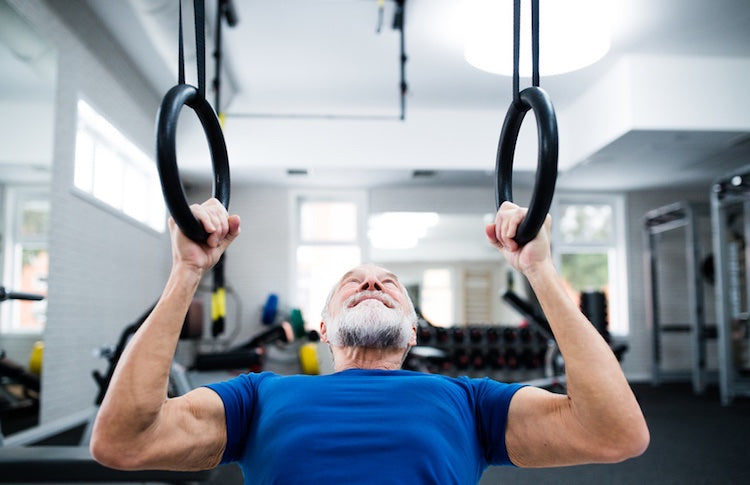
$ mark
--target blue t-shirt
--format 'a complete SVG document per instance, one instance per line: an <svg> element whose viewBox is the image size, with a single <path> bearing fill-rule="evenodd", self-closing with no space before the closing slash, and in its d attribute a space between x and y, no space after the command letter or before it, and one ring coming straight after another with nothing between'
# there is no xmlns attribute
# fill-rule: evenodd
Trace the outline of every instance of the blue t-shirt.
<svg viewBox="0 0 750 485"><path fill-rule="evenodd" d="M477 483L488 465L511 465L505 446L505 432L508 409L512 396L521 386L517 384L504 384L488 379L453 378L414 372L352 369L325 376L281 376L271 373L245 374L225 382L208 385L224 400L228 441L221 463L239 462L247 484L330 484L347 483L462 484Z"/></svg>

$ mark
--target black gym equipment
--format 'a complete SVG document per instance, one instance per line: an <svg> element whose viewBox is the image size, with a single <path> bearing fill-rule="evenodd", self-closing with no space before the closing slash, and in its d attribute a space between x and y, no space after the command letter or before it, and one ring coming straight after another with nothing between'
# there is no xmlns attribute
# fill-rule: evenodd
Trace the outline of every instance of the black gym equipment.
<svg viewBox="0 0 750 485"><path fill-rule="evenodd" d="M750 345L750 308L747 297L748 279L750 272L750 259L747 255L750 230L750 164L715 179L711 193L711 211L715 280L719 392L722 405L730 405L737 397L750 397L750 361L747 350Z"/></svg>
<svg viewBox="0 0 750 485"><path fill-rule="evenodd" d="M0 348L0 418L14 413L31 411L36 413L39 406L40 378L23 366L6 356L4 351ZM11 300L40 301L44 299L44 295L12 291L0 285L0 302ZM5 387L13 387L17 392L7 392ZM0 434L0 445L3 438Z"/></svg>
<svg viewBox="0 0 750 485"><path fill-rule="evenodd" d="M650 210L643 217L643 236L646 264L644 268L644 284L646 299L646 322L652 333L652 384L657 385L667 381L691 380L694 394L704 394L708 382L716 380L708 368L707 358L708 340L717 337L716 326L707 324L703 271L701 267L701 234L698 221L709 212L702 204L680 201ZM666 335L687 334L690 340L690 369L668 369L663 364L663 349L665 340L677 341ZM663 321L665 313L662 294L665 290L681 298L685 319L676 323L674 318L667 322ZM671 281L674 277L686 283L685 287L664 286L664 281ZM683 255L675 266L674 260L660 261L666 256ZM680 253L679 246L685 248ZM674 246L674 242L683 244Z"/></svg>
<svg viewBox="0 0 750 485"><path fill-rule="evenodd" d="M40 301L45 298L43 295L12 291L13 290L8 290L4 287L0 285L0 302L5 301L11 299L15 299L31 301Z"/></svg>
<svg viewBox="0 0 750 485"><path fill-rule="evenodd" d="M204 130L209 147L213 168L212 195L228 209L230 197L230 176L227 151L220 121L216 114L220 111L220 79L222 54L221 43L221 30L224 19L231 27L237 24L238 20L232 0L221 0L217 2L215 61L216 71L213 83L215 91L215 111L207 101L205 95L205 39L204 0L193 0L194 10L198 87L185 83L185 76L181 1L179 7L178 84L169 90L164 97L157 114L156 127L156 146L157 164L165 202L176 223L187 237L198 243L205 243L208 235L200 223L193 215L187 202L177 166L175 145L178 118L182 107L186 105L195 111ZM212 322L212 335L216 337L224 332L226 303L224 280L224 254L213 269Z"/></svg>
<svg viewBox="0 0 750 485"><path fill-rule="evenodd" d="M195 242L205 243L208 235L200 223L193 215L187 202L177 167L175 145L177 122L182 105L187 105L195 111L204 129L211 153L214 172L212 195L227 208L229 204L230 186L228 159L225 143L219 122L211 106L195 87L187 84L178 84L169 90L161 103L156 122L157 127L156 148L159 172L166 204L173 218L185 235Z"/></svg>
<svg viewBox="0 0 750 485"><path fill-rule="evenodd" d="M499 140L496 162L496 205L498 209L504 201L513 201L512 190L512 173L515 148L521 125L527 111L531 109L535 113L538 136L538 164L535 183L530 202L528 212L519 227L514 240L520 245L524 245L533 239L541 228L550 209L557 176L558 146L558 135L555 111L548 95L539 85L539 0L532 0L532 61L533 67L532 86L519 92L520 0L514 0L514 48L513 99L506 115Z"/></svg>
<svg viewBox="0 0 750 485"><path fill-rule="evenodd" d="M417 345L409 352L403 365L403 369L451 376L466 375L478 377L491 377L498 380L512 382L531 382L542 387L556 388L562 373L548 374L547 355L554 356L550 348L557 349L554 341L546 337L535 322L520 327L498 325L476 324L448 327L437 327L423 319L419 319L417 331Z"/></svg>
<svg viewBox="0 0 750 485"><path fill-rule="evenodd" d="M205 45L204 0L194 0L196 48L198 75L198 88L185 83L182 25L182 10L180 1L179 30L179 83L169 90L163 99L157 115L156 128L156 145L157 163L166 204L174 220L186 236L196 242L205 243L208 235L192 213L187 203L177 167L175 146L177 124L181 107L186 105L195 111L203 127L210 149L214 172L213 183L213 196L228 208L230 195L230 179L228 159L223 133L217 116L205 97ZM220 17L216 22L222 22Z"/></svg>
<svg viewBox="0 0 750 485"><path fill-rule="evenodd" d="M209 479L214 471L181 472L152 470L146 471L129 471L115 470L101 465L92 458L88 446L4 446L2 432L0 435L0 483L46 483L125 482L193 483ZM10 369L13 378L19 379L26 385L39 389L38 378L26 372L19 372L17 366L6 366L7 362L3 362L2 370ZM4 287L0 287L0 302L10 299L42 300L45 296L18 292L7 291ZM123 340L123 349L127 340Z"/></svg>

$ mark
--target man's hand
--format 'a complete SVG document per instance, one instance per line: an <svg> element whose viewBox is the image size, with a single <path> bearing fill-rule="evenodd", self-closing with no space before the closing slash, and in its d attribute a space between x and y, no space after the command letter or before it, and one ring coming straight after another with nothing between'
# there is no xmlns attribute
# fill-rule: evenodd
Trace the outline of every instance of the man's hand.
<svg viewBox="0 0 750 485"><path fill-rule="evenodd" d="M551 219L548 214L545 223L535 238L524 246L519 247L514 238L521 223L526 215L528 209L520 207L506 200L501 206L497 213L495 223L488 224L485 229L489 241L496 247L501 250L509 263L516 269L525 274L535 269L541 263L551 263L550 242L550 231Z"/></svg>
<svg viewBox="0 0 750 485"><path fill-rule="evenodd" d="M200 205L194 203L190 208L193 214L203 226L205 230L209 235L207 242L203 244L196 243L185 236L170 216L169 226L172 243L173 265L176 267L182 265L202 275L217 263L222 254L240 233L240 218L236 215L229 216L223 205L217 199L212 198Z"/></svg>

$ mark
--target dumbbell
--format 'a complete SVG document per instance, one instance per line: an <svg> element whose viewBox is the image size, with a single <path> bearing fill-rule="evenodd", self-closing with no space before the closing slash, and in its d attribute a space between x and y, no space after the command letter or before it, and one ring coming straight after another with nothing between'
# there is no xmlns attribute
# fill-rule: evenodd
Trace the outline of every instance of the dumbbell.
<svg viewBox="0 0 750 485"><path fill-rule="evenodd" d="M494 369L502 369L506 366L505 356L497 348L493 348L489 350L487 357L490 366Z"/></svg>
<svg viewBox="0 0 750 485"><path fill-rule="evenodd" d="M428 327L420 326L418 332L418 340L421 344L425 344L429 343L432 338L433 334L432 330Z"/></svg>
<svg viewBox="0 0 750 485"><path fill-rule="evenodd" d="M522 327L519 332L520 338L521 341L525 343L530 343L531 342L533 338L533 334L532 330L528 327Z"/></svg>
<svg viewBox="0 0 750 485"><path fill-rule="evenodd" d="M452 338L453 342L459 344L463 343L465 339L465 331L463 328L455 327L451 330Z"/></svg>
<svg viewBox="0 0 750 485"><path fill-rule="evenodd" d="M488 343L491 344L497 343L499 340L500 336L497 328L489 328L486 333L486 338Z"/></svg>
<svg viewBox="0 0 750 485"><path fill-rule="evenodd" d="M471 366L475 369L484 369L486 365L486 361L485 356L481 349L472 350L470 358L471 362Z"/></svg>
<svg viewBox="0 0 750 485"><path fill-rule="evenodd" d="M474 343L479 343L482 341L483 337L483 333L481 329L479 328L471 328L469 332L469 337L471 342Z"/></svg>
<svg viewBox="0 0 750 485"><path fill-rule="evenodd" d="M456 368L460 370L464 370L468 368L470 363L470 357L466 350L460 348L455 350L454 350L452 359L454 364Z"/></svg>
<svg viewBox="0 0 750 485"><path fill-rule="evenodd" d="M514 370L518 369L520 364L518 354L516 350L512 348L508 348L505 352L505 361L509 369Z"/></svg>
<svg viewBox="0 0 750 485"><path fill-rule="evenodd" d="M443 328L438 328L436 331L436 338L438 343L440 344L444 344L448 342L450 336L447 330Z"/></svg>

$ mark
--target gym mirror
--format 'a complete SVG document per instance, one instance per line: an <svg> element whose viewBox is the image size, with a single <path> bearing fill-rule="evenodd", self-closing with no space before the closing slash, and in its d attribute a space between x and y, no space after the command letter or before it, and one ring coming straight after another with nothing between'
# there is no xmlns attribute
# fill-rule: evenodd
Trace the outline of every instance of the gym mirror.
<svg viewBox="0 0 750 485"><path fill-rule="evenodd" d="M53 143L57 57L54 46L5 0L0 0L0 111L0 233L0 285L10 291L45 295L49 260L47 251L49 202L49 185L53 154ZM46 301L29 301L6 299L0 303L0 351L5 352L4 363L12 362L29 371L29 375L39 377L41 358L32 359L35 342L41 340L46 316ZM35 403L38 407L38 384L36 391L27 383L18 383L0 374L1 405L22 409L27 405L30 420L36 419ZM4 425L2 432L7 435L15 431Z"/></svg>

